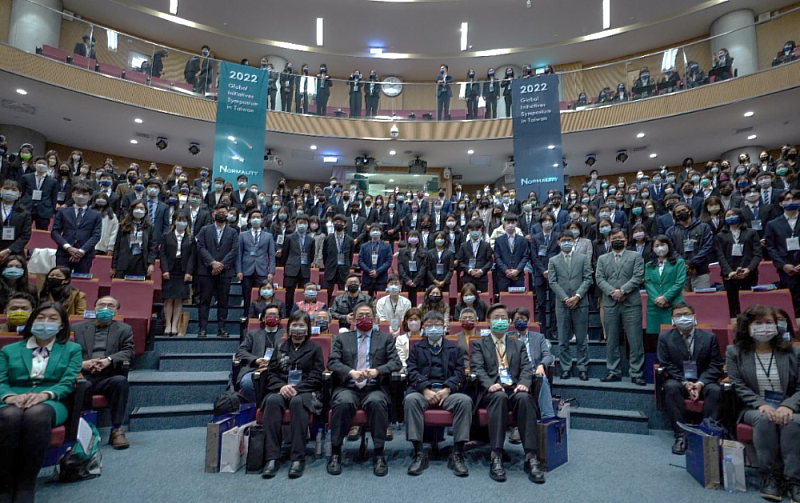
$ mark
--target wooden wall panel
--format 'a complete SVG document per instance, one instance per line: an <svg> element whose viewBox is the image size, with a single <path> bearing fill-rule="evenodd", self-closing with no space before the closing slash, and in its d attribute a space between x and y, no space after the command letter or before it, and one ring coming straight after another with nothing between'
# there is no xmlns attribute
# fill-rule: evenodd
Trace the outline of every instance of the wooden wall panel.
<svg viewBox="0 0 800 503"><path fill-rule="evenodd" d="M758 60L759 68L765 68L770 67L773 59L779 51L781 51L785 42L789 40L794 40L796 44L800 44L800 11L796 11L785 15L771 21L757 26L756 33L758 44Z"/></svg>
<svg viewBox="0 0 800 503"><path fill-rule="evenodd" d="M140 167L140 174L146 174L152 161L144 159L136 159L124 157L114 154L94 151L51 142L47 142L47 150L56 150L59 156L59 160L66 161L74 150L80 150L83 154L84 161L89 163L94 168L102 166L107 158L112 158L116 173L123 174L132 162L138 163ZM160 174L164 180L172 173L173 165L158 164ZM188 175L190 180L192 180L199 175L199 167L193 167L183 166Z"/></svg>
<svg viewBox="0 0 800 503"><path fill-rule="evenodd" d="M0 0L0 41L7 43L10 29L10 21L12 4L12 0Z"/></svg>

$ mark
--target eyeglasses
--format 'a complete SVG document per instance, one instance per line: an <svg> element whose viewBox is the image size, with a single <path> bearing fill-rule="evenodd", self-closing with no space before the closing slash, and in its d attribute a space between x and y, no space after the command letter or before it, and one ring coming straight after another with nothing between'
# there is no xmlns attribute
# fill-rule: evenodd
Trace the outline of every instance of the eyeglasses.
<svg viewBox="0 0 800 503"><path fill-rule="evenodd" d="M97 310L98 309L112 309L112 310L116 309L116 304L114 303L100 303L96 305Z"/></svg>

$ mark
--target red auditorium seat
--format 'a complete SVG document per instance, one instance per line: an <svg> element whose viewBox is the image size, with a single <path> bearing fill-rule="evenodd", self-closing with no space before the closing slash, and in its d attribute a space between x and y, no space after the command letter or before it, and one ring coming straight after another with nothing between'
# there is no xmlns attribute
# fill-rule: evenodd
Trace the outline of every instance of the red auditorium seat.
<svg viewBox="0 0 800 503"><path fill-rule="evenodd" d="M98 255L94 257L90 271L93 277L99 279L99 286L103 288L110 288L112 283L112 279L109 275L111 267L112 259L111 255Z"/></svg>
<svg viewBox="0 0 800 503"><path fill-rule="evenodd" d="M780 308L787 312L790 318L790 321L795 331L797 331L796 322L795 320L796 316L790 291L787 289L778 289L778 290L758 292L748 291L743 290L739 292L740 307L742 311L753 305L760 304ZM759 276L759 282L762 282Z"/></svg>
<svg viewBox="0 0 800 503"><path fill-rule="evenodd" d="M478 422L479 426L484 427L488 426L488 409L482 408L477 410L477 414ZM514 426L513 414L510 410L508 413L509 419L509 424Z"/></svg>
<svg viewBox="0 0 800 503"><path fill-rule="evenodd" d="M55 427L51 431L51 435L50 448L57 448L63 445L66 439L66 428L63 424Z"/></svg>
<svg viewBox="0 0 800 503"><path fill-rule="evenodd" d="M94 310L96 302L99 296L99 279L95 277L91 279L72 278L71 281L72 285L86 295L86 306L87 310Z"/></svg>
<svg viewBox="0 0 800 503"><path fill-rule="evenodd" d="M154 291L162 291L162 281L163 283L162 273L160 265L160 259L156 259L154 263L154 271L151 277L153 281L154 285Z"/></svg>
<svg viewBox="0 0 800 503"><path fill-rule="evenodd" d="M124 79L141 84L147 85L148 81L148 76L145 74L138 71L131 69L127 69L124 74Z"/></svg>
<svg viewBox="0 0 800 503"><path fill-rule="evenodd" d="M120 300L121 304L119 314L125 317L126 323L133 327L135 349L136 355L144 354L146 338L148 332L153 306L154 284L152 280L142 281L130 281L122 279L113 279L111 286L111 295Z"/></svg>
<svg viewBox="0 0 800 503"><path fill-rule="evenodd" d="M84 56L77 54L72 54L70 63L74 66L86 69L91 71L95 71L97 60L88 58Z"/></svg>
<svg viewBox="0 0 800 503"><path fill-rule="evenodd" d="M534 316L534 300L532 292L520 293L516 293L500 292L500 303L504 304L510 310L520 307L526 308L530 313L532 319Z"/></svg>
<svg viewBox="0 0 800 503"><path fill-rule="evenodd" d="M69 55L67 51L59 48L47 45L43 45L40 54L45 57L66 63Z"/></svg>
<svg viewBox="0 0 800 503"><path fill-rule="evenodd" d="M97 62L97 71L102 74L111 76L117 78L122 78L124 71L122 68L111 65L107 63Z"/></svg>
<svg viewBox="0 0 800 503"><path fill-rule="evenodd" d="M323 359L325 368L327 368L328 360L330 355L332 343L331 337L327 336L312 336L311 340L317 343L320 347L322 351L323 355Z"/></svg>
<svg viewBox="0 0 800 503"><path fill-rule="evenodd" d="M171 90L172 86L171 82L165 79L162 79L158 77L150 77L150 84L151 86L163 89Z"/></svg>
<svg viewBox="0 0 800 503"><path fill-rule="evenodd" d="M758 265L759 280L759 284L779 283L780 279L777 271L772 261L763 261Z"/></svg>
<svg viewBox="0 0 800 503"><path fill-rule="evenodd" d="M694 307L696 314L696 319L699 324L706 324L712 327L727 327L730 323L730 313L726 292L706 293L700 293L687 292L683 293L684 302Z"/></svg>
<svg viewBox="0 0 800 503"><path fill-rule="evenodd" d="M738 423L736 426L736 437L739 442L746 443L753 443L753 430L752 426L744 423Z"/></svg>
<svg viewBox="0 0 800 503"><path fill-rule="evenodd" d="M273 276L273 282L278 284L278 286L282 288L284 285L284 267L279 266L275 268L275 272Z"/></svg>
<svg viewBox="0 0 800 503"><path fill-rule="evenodd" d="M190 84L183 82L172 81L171 83L174 88L177 89L191 93L194 91L193 86Z"/></svg>
<svg viewBox="0 0 800 503"><path fill-rule="evenodd" d="M718 264L709 265L710 282L712 285L716 283L723 284L723 279L721 273L721 266Z"/></svg>
<svg viewBox="0 0 800 503"><path fill-rule="evenodd" d="M31 237L27 244L26 249L30 250L43 248L52 249L57 249L57 244L52 239L50 231L33 229L31 232Z"/></svg>
<svg viewBox="0 0 800 503"><path fill-rule="evenodd" d="M429 409L423 412L423 418L425 426L436 427L441 427L452 426L453 418L452 412L440 409Z"/></svg>

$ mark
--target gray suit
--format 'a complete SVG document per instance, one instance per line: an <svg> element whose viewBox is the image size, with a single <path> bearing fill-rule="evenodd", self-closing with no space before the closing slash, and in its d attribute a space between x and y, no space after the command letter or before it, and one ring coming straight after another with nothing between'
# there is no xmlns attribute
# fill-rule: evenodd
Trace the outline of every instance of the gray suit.
<svg viewBox="0 0 800 503"><path fill-rule="evenodd" d="M777 474L783 461L783 473L789 482L800 479L800 371L797 364L800 359L800 348L794 347L789 352L774 351L783 399L780 405L794 410L794 418L786 425L778 426L768 421L766 415L761 415L758 407L767 404L760 392L756 372L756 357L754 351L743 351L734 343L726 348L726 364L728 375L739 399L745 408L741 415L740 420L754 427L754 443L757 455L759 468L762 474Z"/></svg>
<svg viewBox="0 0 800 503"><path fill-rule="evenodd" d="M570 343L571 336L575 334L577 341L577 371L582 372L588 371L589 354L588 349L588 298L587 294L592 282L592 273L590 261L587 256L572 251L569 270L564 253L560 253L549 260L548 267L548 283L556 298L555 306L559 344L560 363L564 372L571 371L573 358ZM564 303L566 299L577 294L580 298L578 305L573 309L568 308Z"/></svg>
<svg viewBox="0 0 800 503"><path fill-rule="evenodd" d="M613 250L597 258L596 283L603 293L604 327L607 338L607 367L610 374L621 375L621 360L619 344L620 330L624 327L630 350L630 376L634 378L643 376L644 355L642 333L641 298L638 290L644 279L644 265L642 257L635 251L623 250L618 265L616 259L616 254ZM624 301L618 302L611 297L610 293L619 288L625 295Z"/></svg>

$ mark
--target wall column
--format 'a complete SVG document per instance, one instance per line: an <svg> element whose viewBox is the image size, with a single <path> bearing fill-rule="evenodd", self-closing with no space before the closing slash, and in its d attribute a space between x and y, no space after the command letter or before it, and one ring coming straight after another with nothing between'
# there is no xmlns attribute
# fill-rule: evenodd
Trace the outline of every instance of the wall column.
<svg viewBox="0 0 800 503"><path fill-rule="evenodd" d="M758 63L757 44L754 14L749 8L728 13L715 20L710 26L711 46L712 54L716 54L720 49L725 48L734 59L733 69L738 70L738 76L748 75L758 71Z"/></svg>
<svg viewBox="0 0 800 503"><path fill-rule="evenodd" d="M37 47L45 45L59 47L60 34L62 17L60 13L63 7L61 0L36 0L38 4L28 0L13 0L9 26L9 45L33 54ZM46 8L41 5L51 8Z"/></svg>

